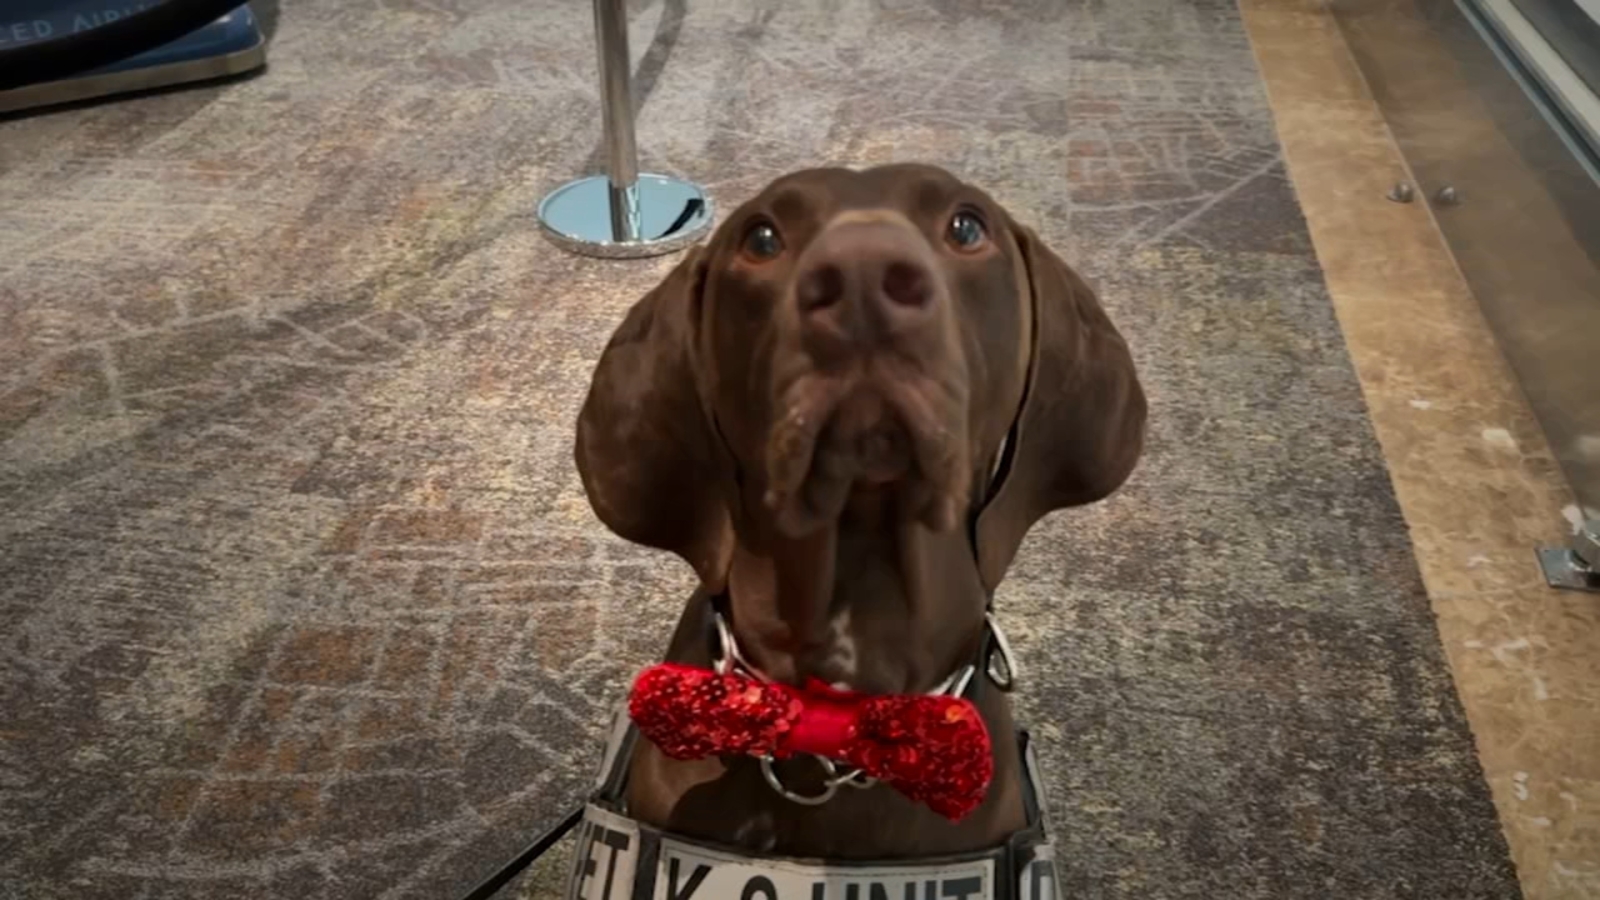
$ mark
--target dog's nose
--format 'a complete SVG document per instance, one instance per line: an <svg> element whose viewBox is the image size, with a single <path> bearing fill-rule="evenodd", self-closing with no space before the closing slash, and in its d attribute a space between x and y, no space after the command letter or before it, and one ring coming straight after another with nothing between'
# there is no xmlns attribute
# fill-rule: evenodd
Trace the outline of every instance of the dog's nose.
<svg viewBox="0 0 1600 900"><path fill-rule="evenodd" d="M892 341L917 330L935 316L940 296L931 251L922 235L907 222L871 221L832 225L813 242L801 259L793 296L802 330L808 341L830 349L859 348L881 341Z"/></svg>

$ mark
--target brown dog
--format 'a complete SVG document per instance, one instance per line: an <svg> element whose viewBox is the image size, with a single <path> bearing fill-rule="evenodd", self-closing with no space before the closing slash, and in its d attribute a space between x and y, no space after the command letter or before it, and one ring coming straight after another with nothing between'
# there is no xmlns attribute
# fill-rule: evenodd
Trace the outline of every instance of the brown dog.
<svg viewBox="0 0 1600 900"><path fill-rule="evenodd" d="M707 247L697 248L629 312L602 355L578 423L576 458L586 492L599 518L620 537L684 557L702 581L669 643L666 659L703 667L711 663L712 598L719 598L744 657L771 680L799 685L808 677L867 693L924 693L974 657L983 637L986 607L1032 524L1053 510L1097 501L1120 487L1140 456L1147 407L1128 349L1092 292L1076 273L985 193L932 166L896 165L861 171L820 168L782 177L726 218ZM672 761L646 741L634 750L626 797L633 818L686 836L795 857L899 859L993 847L1023 825L1018 755L1007 697L991 689L975 700L994 738L995 777L985 802L971 815L953 824L884 786L842 791L822 806L799 806L770 789L752 758ZM799 793L814 793L822 778L814 761L796 760L775 767L783 782Z"/></svg>

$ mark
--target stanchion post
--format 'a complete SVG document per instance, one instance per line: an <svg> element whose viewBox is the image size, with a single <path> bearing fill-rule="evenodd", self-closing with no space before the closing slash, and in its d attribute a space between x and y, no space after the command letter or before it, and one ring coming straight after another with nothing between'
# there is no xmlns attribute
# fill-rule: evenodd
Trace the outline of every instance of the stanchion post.
<svg viewBox="0 0 1600 900"><path fill-rule="evenodd" d="M556 244L581 255L615 258L643 257L675 252L707 233L714 217L710 199L700 187L675 177L639 173L633 106L631 59L628 45L625 0L594 0L595 34L602 106L601 115L606 174L573 180L551 192L540 203L538 213L542 229Z"/></svg>
<svg viewBox="0 0 1600 900"><path fill-rule="evenodd" d="M595 26L601 89L603 138L605 144L613 238L617 241L637 241L641 238L640 229L637 152L632 103L631 59L628 45L625 0L595 0Z"/></svg>

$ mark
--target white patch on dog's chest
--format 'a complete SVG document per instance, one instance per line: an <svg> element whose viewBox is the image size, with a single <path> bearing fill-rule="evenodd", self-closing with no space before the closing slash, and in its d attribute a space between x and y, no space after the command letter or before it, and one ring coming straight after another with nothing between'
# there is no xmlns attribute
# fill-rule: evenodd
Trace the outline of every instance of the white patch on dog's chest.
<svg viewBox="0 0 1600 900"><path fill-rule="evenodd" d="M830 650L820 667L825 672L833 679L832 686L837 689L848 690L852 687L851 682L858 673L857 645L851 630L851 614L849 609L845 609L831 621L829 638Z"/></svg>

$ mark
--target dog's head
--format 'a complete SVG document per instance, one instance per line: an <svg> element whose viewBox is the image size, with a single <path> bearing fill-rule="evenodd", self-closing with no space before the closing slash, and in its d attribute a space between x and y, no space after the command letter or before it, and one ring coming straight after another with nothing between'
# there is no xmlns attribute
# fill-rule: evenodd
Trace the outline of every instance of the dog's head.
<svg viewBox="0 0 1600 900"><path fill-rule="evenodd" d="M589 498L600 519L621 537L684 556L712 592L723 588L736 546L759 550L775 541L802 540L847 515L873 516L942 533L971 526L980 582L992 592L1033 523L1053 509L1092 502L1114 491L1130 473L1141 451L1146 406L1127 348L1088 287L1061 259L982 191L933 166L899 165L860 171L818 168L780 178L725 219L708 245L694 250L628 314L601 358L578 425L577 462Z"/></svg>

